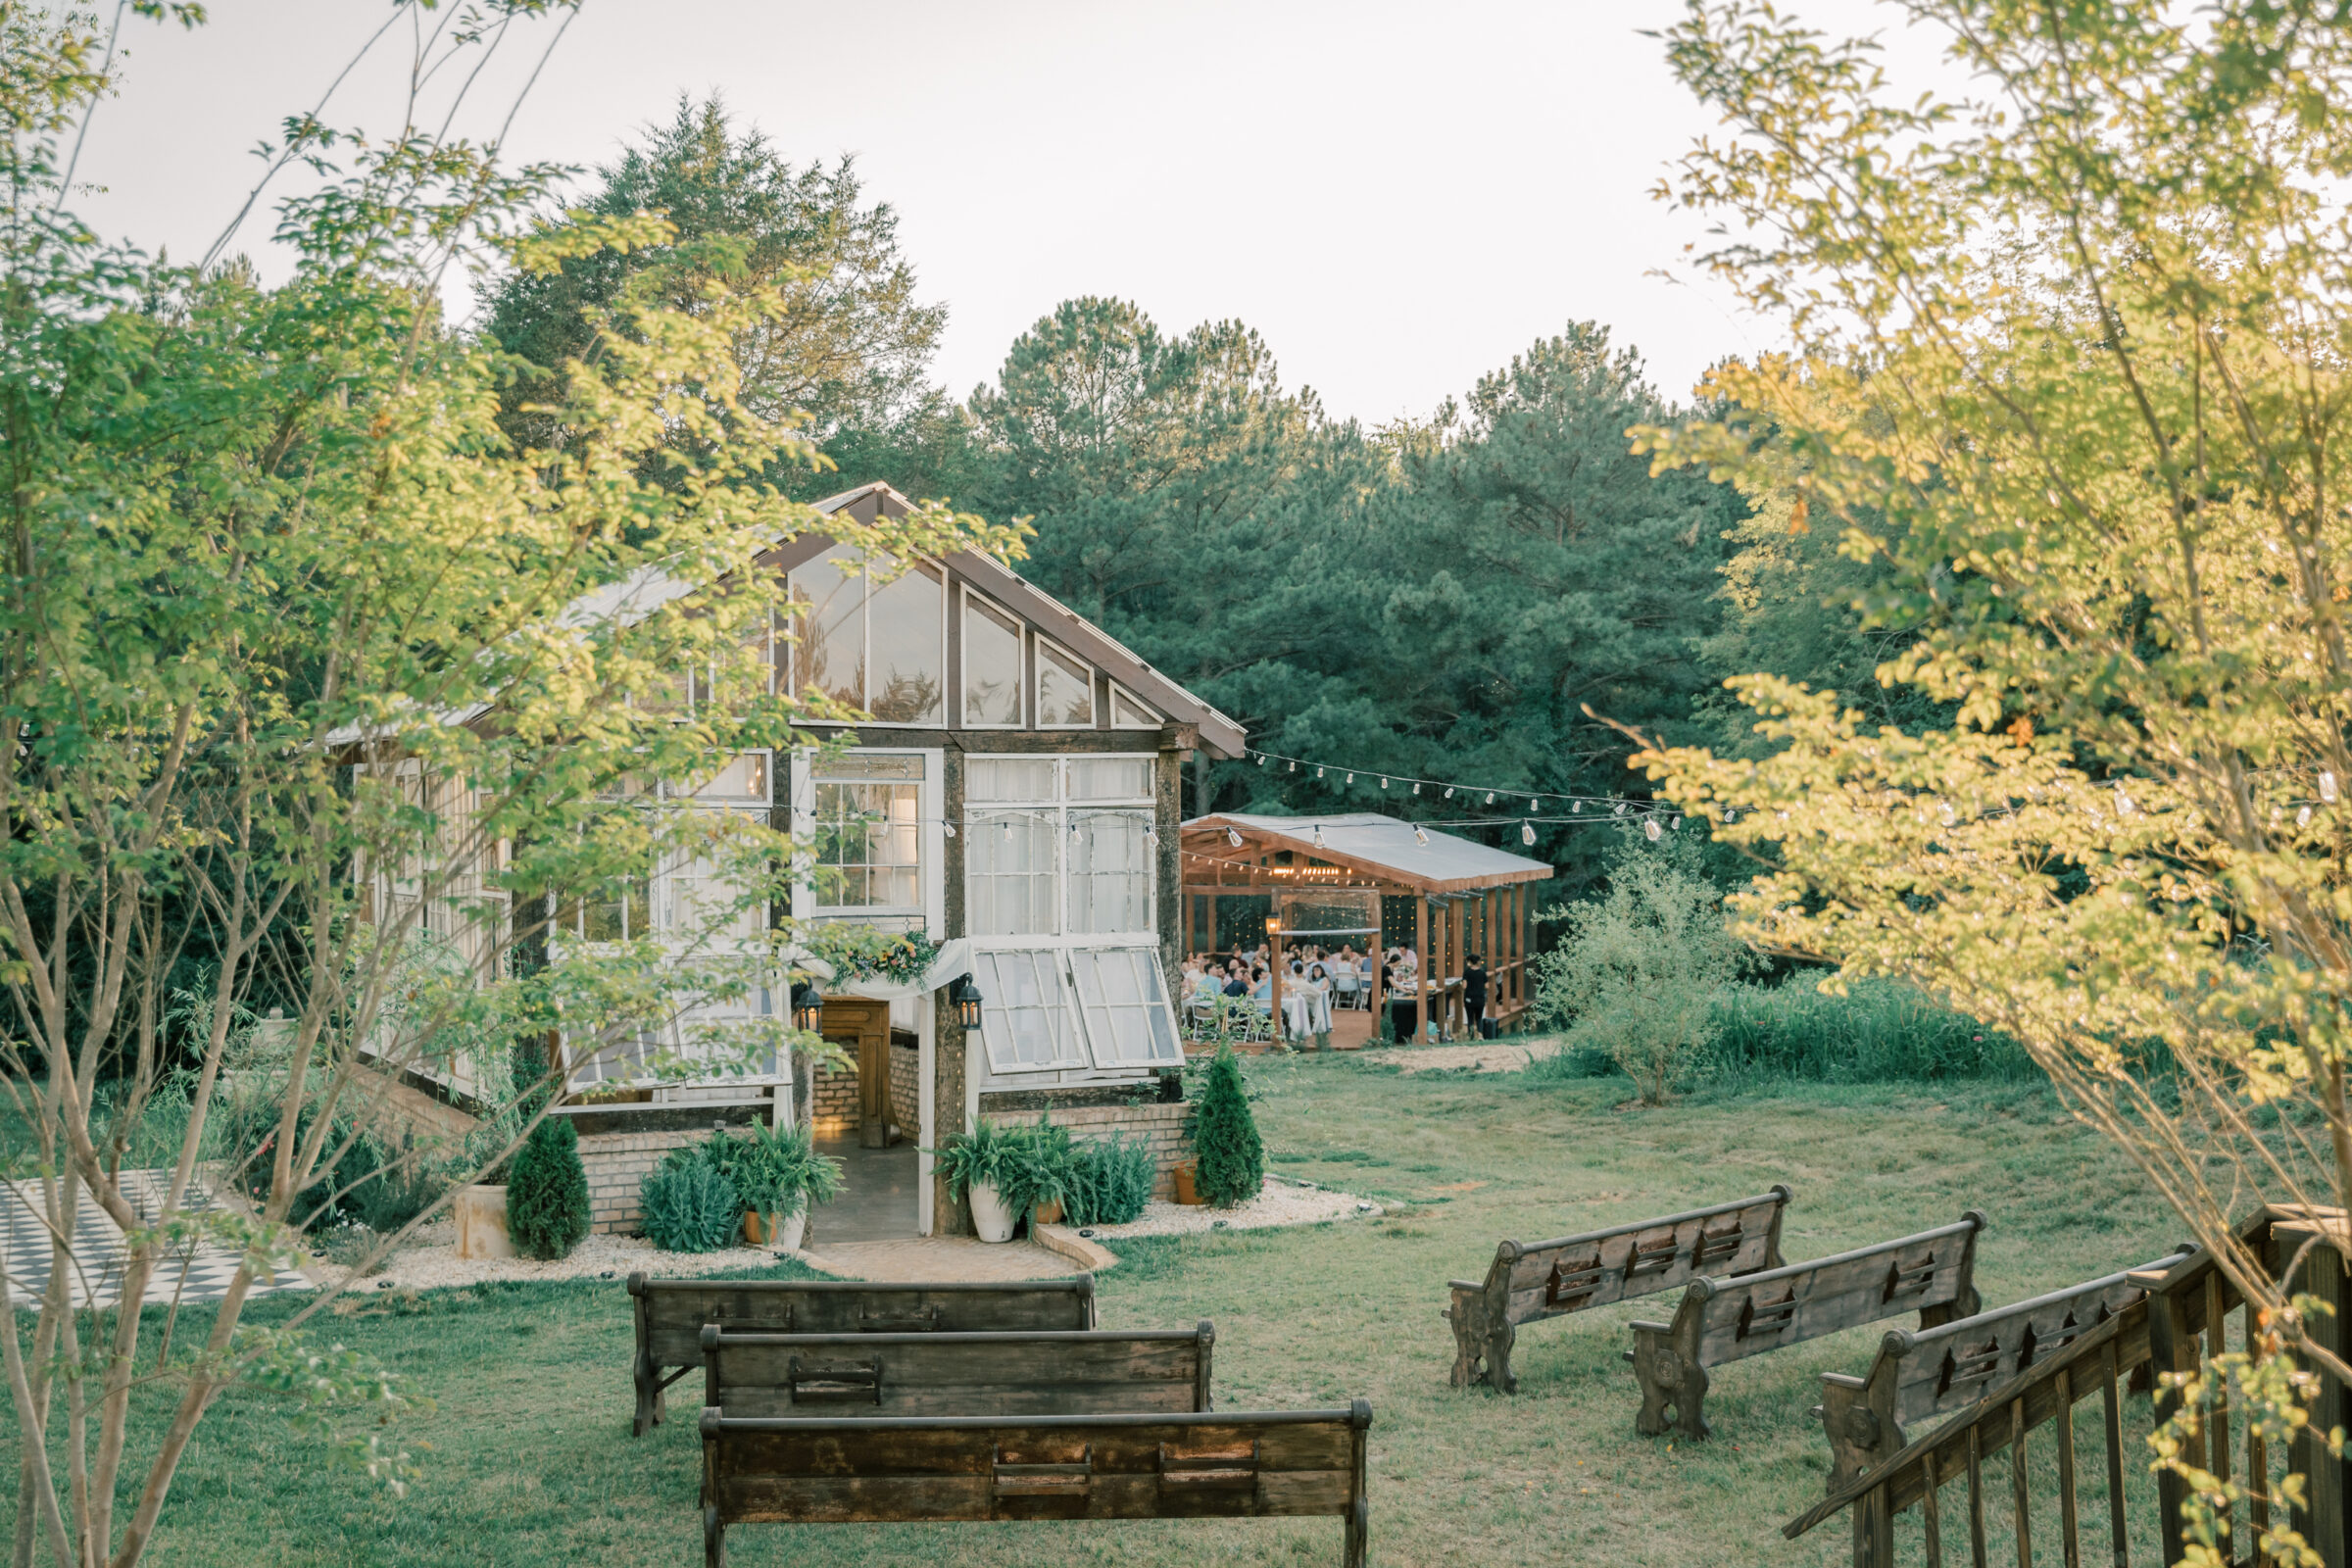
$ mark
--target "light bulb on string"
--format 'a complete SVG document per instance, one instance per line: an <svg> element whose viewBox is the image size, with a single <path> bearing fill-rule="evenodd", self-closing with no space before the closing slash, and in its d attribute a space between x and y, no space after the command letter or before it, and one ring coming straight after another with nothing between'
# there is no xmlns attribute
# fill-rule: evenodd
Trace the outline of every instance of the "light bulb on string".
<svg viewBox="0 0 2352 1568"><path fill-rule="evenodd" d="M2338 791L2336 775L2330 770L2323 770L2318 777L2319 792L2323 801L2331 804L2336 801Z"/></svg>
<svg viewBox="0 0 2352 1568"><path fill-rule="evenodd" d="M957 829L952 821L942 821L943 832L946 837L951 839L957 836Z"/></svg>
<svg viewBox="0 0 2352 1568"><path fill-rule="evenodd" d="M1315 775L1318 780L1324 779L1325 774L1324 766L1318 765L1315 771Z"/></svg>
<svg viewBox="0 0 2352 1568"><path fill-rule="evenodd" d="M1652 842L1658 841L1662 836L1661 830L1655 818L1647 818L1644 822L1644 834Z"/></svg>
<svg viewBox="0 0 2352 1568"><path fill-rule="evenodd" d="M1626 812L1627 808L1625 802L1618 802L1615 806L1613 814L1622 815Z"/></svg>
<svg viewBox="0 0 2352 1568"><path fill-rule="evenodd" d="M1144 831L1145 839L1148 845L1156 846L1157 842L1157 834L1154 826L1147 824Z"/></svg>
<svg viewBox="0 0 2352 1568"><path fill-rule="evenodd" d="M1411 793L1418 797L1421 793L1421 783L1417 780L1413 785Z"/></svg>
<svg viewBox="0 0 2352 1568"><path fill-rule="evenodd" d="M1678 814L1670 818L1668 825L1671 830L1679 830L1682 820L1682 816Z"/></svg>
<svg viewBox="0 0 2352 1568"><path fill-rule="evenodd" d="M1390 780L1384 776L1380 782L1381 789L1386 790L1390 787Z"/></svg>
<svg viewBox="0 0 2352 1568"><path fill-rule="evenodd" d="M1238 830L1229 827L1227 836L1231 847L1240 848L1244 841Z"/></svg>
<svg viewBox="0 0 2352 1568"><path fill-rule="evenodd" d="M1269 758L1263 754L1260 754L1257 759L1258 764L1262 767L1266 765Z"/></svg>
<svg viewBox="0 0 2352 1568"><path fill-rule="evenodd" d="M2312 816L2312 808L2307 805L2300 808L2297 817L2297 826L2302 827L2308 827Z"/></svg>
<svg viewBox="0 0 2352 1568"><path fill-rule="evenodd" d="M1345 783L1351 786L1355 780L1355 776L1352 772L1348 772L1346 776Z"/></svg>
<svg viewBox="0 0 2352 1568"><path fill-rule="evenodd" d="M1425 846L1429 843L1428 834L1422 825L1416 823L1413 827L1414 835L1418 844Z"/></svg>
<svg viewBox="0 0 2352 1568"><path fill-rule="evenodd" d="M1522 823L1521 836L1523 845L1532 847L1536 841L1535 829L1532 823Z"/></svg>
<svg viewBox="0 0 2352 1568"><path fill-rule="evenodd" d="M1316 848L1320 848L1324 846L1322 823L1318 822L1312 826L1312 842Z"/></svg>
<svg viewBox="0 0 2352 1568"><path fill-rule="evenodd" d="M1444 792L1444 799L1450 800L1453 796L1455 792L1454 787L1448 785Z"/></svg>
<svg viewBox="0 0 2352 1568"><path fill-rule="evenodd" d="M1571 808L1572 814L1581 814L1581 808L1582 805L1581 801L1574 801L1571 805Z"/></svg>
<svg viewBox="0 0 2352 1568"><path fill-rule="evenodd" d="M1288 763L1288 771L1294 772L1298 770L1298 762L1294 760Z"/></svg>
<svg viewBox="0 0 2352 1568"><path fill-rule="evenodd" d="M1494 793L1490 792L1485 795L1485 804L1491 806L1494 804L1495 796Z"/></svg>

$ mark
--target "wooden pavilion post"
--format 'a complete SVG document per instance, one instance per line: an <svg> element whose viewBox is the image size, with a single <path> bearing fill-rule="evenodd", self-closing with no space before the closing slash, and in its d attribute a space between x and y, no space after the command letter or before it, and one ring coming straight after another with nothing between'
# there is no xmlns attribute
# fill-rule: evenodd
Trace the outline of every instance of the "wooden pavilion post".
<svg viewBox="0 0 2352 1568"><path fill-rule="evenodd" d="M1200 951L1207 953L1218 951L1219 930L1217 906L1219 897L1212 891L1206 898L1207 940ZM1221 884L1222 878L1222 868L1217 873Z"/></svg>
<svg viewBox="0 0 2352 1568"><path fill-rule="evenodd" d="M1282 943L1283 933L1278 922L1278 913L1270 909L1266 924L1269 952L1270 991L1269 1005L1271 1016L1269 1028L1272 1038L1279 1039L1283 1036L1282 1022L1283 979Z"/></svg>
<svg viewBox="0 0 2352 1568"><path fill-rule="evenodd" d="M1430 1018L1430 966L1429 958L1430 915L1429 901L1426 895L1415 895L1415 956L1418 979L1416 989L1415 1023L1413 1038L1416 1043L1426 1037Z"/></svg>

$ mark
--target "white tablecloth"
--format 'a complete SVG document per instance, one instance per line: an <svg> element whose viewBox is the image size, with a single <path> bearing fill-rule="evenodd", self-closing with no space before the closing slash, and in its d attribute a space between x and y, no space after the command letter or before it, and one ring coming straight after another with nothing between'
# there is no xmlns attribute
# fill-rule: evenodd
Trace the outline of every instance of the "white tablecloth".
<svg viewBox="0 0 2352 1568"><path fill-rule="evenodd" d="M1284 996L1283 1007L1286 1030L1294 1037L1330 1032L1332 1026L1328 995L1318 992L1288 991Z"/></svg>

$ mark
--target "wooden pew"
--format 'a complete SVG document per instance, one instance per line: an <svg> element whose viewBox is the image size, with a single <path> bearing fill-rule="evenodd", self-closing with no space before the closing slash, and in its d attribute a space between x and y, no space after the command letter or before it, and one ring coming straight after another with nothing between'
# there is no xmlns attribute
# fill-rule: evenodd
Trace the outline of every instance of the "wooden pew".
<svg viewBox="0 0 2352 1568"><path fill-rule="evenodd" d="M1173 1415L1143 1413L1046 1417L807 1418L735 1417L710 1406L702 1411L706 1568L724 1568L726 1529L734 1524L1148 1519L1339 1515L1344 1520L1347 1568L1366 1568L1368 1540L1367 1436L1371 1406L1359 1398L1348 1409Z"/></svg>
<svg viewBox="0 0 2352 1568"><path fill-rule="evenodd" d="M1780 1238L1783 1213L1792 1195L1786 1184L1757 1196L1546 1242L1502 1241L1485 1282L1450 1281L1451 1304L1445 1314L1456 1338L1457 1353L1450 1380L1456 1388L1483 1382L1509 1394L1517 1389L1509 1363L1517 1326L1680 1287L1708 1272L1737 1276L1781 1266Z"/></svg>
<svg viewBox="0 0 2352 1568"><path fill-rule="evenodd" d="M2144 1297L2132 1274L2160 1274L2187 1260L2199 1249L2187 1243L2154 1261L2016 1303L1920 1330L1890 1329L1865 1377L1824 1373L1824 1401L1814 1412L1822 1419L1834 1458L1828 1489L1834 1494L1871 1468L1897 1454L1911 1440L1905 1428L1976 1405L1990 1389L2009 1381Z"/></svg>
<svg viewBox="0 0 2352 1568"><path fill-rule="evenodd" d="M1003 1416L1208 1412L1214 1327L1204 1319L1194 1330L860 1335L780 1335L706 1326L700 1331L706 1374L705 1404L736 1417L999 1415Z"/></svg>
<svg viewBox="0 0 2352 1568"><path fill-rule="evenodd" d="M662 1390L702 1363L701 1329L709 1323L776 1333L832 1334L999 1331L1068 1331L1092 1329L1095 1323L1094 1282L1090 1273L1067 1279L1000 1284L658 1280L633 1272L627 1282L635 1323L634 1378L636 1401L633 1435L641 1435L663 1417Z"/></svg>
<svg viewBox="0 0 2352 1568"><path fill-rule="evenodd" d="M1643 1395L1637 1430L1651 1437L1673 1428L1693 1442L1709 1435L1703 1405L1709 1368L1916 1309L1923 1329L1976 1313L1982 1305L1972 1281L1977 1237L1988 1221L1981 1211L1968 1210L1957 1223L1842 1253L1728 1280L1703 1276L1690 1281L1671 1324L1635 1321L1632 1361Z"/></svg>

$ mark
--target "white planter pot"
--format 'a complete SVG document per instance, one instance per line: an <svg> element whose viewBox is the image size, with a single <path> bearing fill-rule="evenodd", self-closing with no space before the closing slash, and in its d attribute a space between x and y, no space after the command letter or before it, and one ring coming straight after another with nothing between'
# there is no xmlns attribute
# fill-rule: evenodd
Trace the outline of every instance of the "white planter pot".
<svg viewBox="0 0 2352 1568"><path fill-rule="evenodd" d="M968 1187L967 1194L979 1239L985 1243L1005 1243L1011 1240L1015 1218L1013 1211L1003 1200L994 1185L975 1183Z"/></svg>
<svg viewBox="0 0 2352 1568"><path fill-rule="evenodd" d="M784 1250L797 1250L801 1248L806 1235L808 1221L808 1206L805 1203L782 1222L777 1237L777 1245Z"/></svg>

